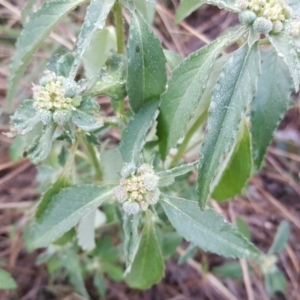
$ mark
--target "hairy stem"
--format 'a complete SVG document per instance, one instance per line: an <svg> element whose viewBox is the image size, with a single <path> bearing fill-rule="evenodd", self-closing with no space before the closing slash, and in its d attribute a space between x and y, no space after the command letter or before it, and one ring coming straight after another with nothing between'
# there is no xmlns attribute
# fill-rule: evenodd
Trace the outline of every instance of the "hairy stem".
<svg viewBox="0 0 300 300"><path fill-rule="evenodd" d="M172 168L176 166L182 157L191 139L195 133L199 128L206 118L207 112L204 112L204 113L200 115L198 119L196 120L187 133L183 141L179 147L177 152L172 161L170 165L170 168Z"/></svg>
<svg viewBox="0 0 300 300"><path fill-rule="evenodd" d="M125 50L125 43L124 26L122 12L122 6L118 0L117 0L114 5L112 10L114 14L114 18L116 30L117 40L117 50L118 54L124 54Z"/></svg>
<svg viewBox="0 0 300 300"><path fill-rule="evenodd" d="M72 174L73 167L74 165L74 161L76 153L79 143L79 139L76 139L76 140L72 145L70 149L68 158L63 170L62 174L68 177L69 176Z"/></svg>
<svg viewBox="0 0 300 300"><path fill-rule="evenodd" d="M82 136L82 143L86 150L92 165L93 165L94 168L96 173L96 178L97 180L101 180L103 179L103 175L99 160L98 159L94 146L90 144L87 140L85 136Z"/></svg>

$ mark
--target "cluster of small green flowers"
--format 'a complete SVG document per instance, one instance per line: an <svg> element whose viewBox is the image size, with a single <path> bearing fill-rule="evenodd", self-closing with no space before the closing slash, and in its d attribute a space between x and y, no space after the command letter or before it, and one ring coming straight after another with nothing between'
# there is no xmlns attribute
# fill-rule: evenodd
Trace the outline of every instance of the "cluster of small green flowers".
<svg viewBox="0 0 300 300"><path fill-rule="evenodd" d="M39 85L33 85L33 91L34 107L37 109L42 109L52 111L59 109L71 110L75 110L75 108L72 104L72 98L66 96L66 90L64 86L64 78L60 76L58 77L53 73L49 71L45 71L45 76L41 80Z"/></svg>
<svg viewBox="0 0 300 300"><path fill-rule="evenodd" d="M292 9L288 6L284 0L241 0L238 2L238 6L242 11L240 14L239 18L242 24L247 25L252 25L256 31L260 33L267 34L272 31L274 33L278 33L290 27L287 21L291 20L292 14ZM288 29L290 35L292 35L291 29Z"/></svg>
<svg viewBox="0 0 300 300"><path fill-rule="evenodd" d="M274 255L266 255L262 257L261 256L260 267L261 271L265 274L267 274L271 272L276 268L276 264L278 261L277 257Z"/></svg>
<svg viewBox="0 0 300 300"><path fill-rule="evenodd" d="M116 199L121 203L123 203L123 208L126 213L131 214L135 214L141 211L146 211L150 205L156 204L158 202L160 194L160 190L158 188L159 177L154 173L153 169L150 165L146 164L142 164L137 170L134 166L130 165L125 166L121 172L122 178L118 187L116 187L114 191Z"/></svg>

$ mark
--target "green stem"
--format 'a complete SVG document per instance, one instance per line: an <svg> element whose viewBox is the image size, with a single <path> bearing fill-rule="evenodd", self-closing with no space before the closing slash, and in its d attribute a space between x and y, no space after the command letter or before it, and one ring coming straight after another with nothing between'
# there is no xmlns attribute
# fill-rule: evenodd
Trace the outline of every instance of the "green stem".
<svg viewBox="0 0 300 300"><path fill-rule="evenodd" d="M208 112L203 112L205 113L201 114L191 127L187 133L183 141L179 147L177 152L172 161L171 160L170 168L172 168L176 166L182 157L191 139L195 133L197 131L204 121L206 117L207 113Z"/></svg>
<svg viewBox="0 0 300 300"><path fill-rule="evenodd" d="M70 151L69 156L63 170L62 174L67 175L65 176L71 175L74 164L75 155L79 144L79 139L75 139L77 140L72 144Z"/></svg>
<svg viewBox="0 0 300 300"><path fill-rule="evenodd" d="M82 136L82 141L85 148L92 164L95 170L96 174L96 179L101 181L103 177L103 175L99 160L98 159L94 146L89 143L88 142L85 136Z"/></svg>
<svg viewBox="0 0 300 300"><path fill-rule="evenodd" d="M118 54L124 54L125 52L125 43L124 26L122 12L122 6L118 0L117 0L114 5L112 10L114 14L114 18L116 30L117 40L117 50Z"/></svg>

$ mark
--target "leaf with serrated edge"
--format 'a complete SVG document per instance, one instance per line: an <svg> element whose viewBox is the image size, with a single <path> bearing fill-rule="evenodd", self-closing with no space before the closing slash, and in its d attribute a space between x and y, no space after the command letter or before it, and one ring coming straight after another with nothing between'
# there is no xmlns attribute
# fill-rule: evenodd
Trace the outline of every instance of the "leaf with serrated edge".
<svg viewBox="0 0 300 300"><path fill-rule="evenodd" d="M147 219L144 228L142 232L141 238L138 249L133 261L130 272L127 275L125 279L128 285L133 288L142 289L148 289L154 284L160 281L164 275L164 263L160 247L156 235L151 213L147 212Z"/></svg>
<svg viewBox="0 0 300 300"><path fill-rule="evenodd" d="M30 19L25 25L16 45L16 51L12 59L12 63L10 69L10 75L8 81L7 100L9 105L10 104L17 91L17 85L26 68L29 63L31 58L45 39L46 36L50 33L52 29L66 14L77 6L86 0L53 0L51 1L46 1L41 8L32 15Z"/></svg>
<svg viewBox="0 0 300 300"><path fill-rule="evenodd" d="M237 5L237 1L235 0L206 0L205 2L212 5L218 6L219 8L223 8L223 9L237 13L241 11L240 10Z"/></svg>
<svg viewBox="0 0 300 300"><path fill-rule="evenodd" d="M37 210L35 214L36 219L39 219L41 215L42 217L44 212L44 211L47 207L49 203L55 195L59 193L61 189L68 187L72 185L72 182L70 174L68 174L62 173L53 185L46 191L41 200L38 206Z"/></svg>
<svg viewBox="0 0 300 300"><path fill-rule="evenodd" d="M122 141L120 145L120 149L124 162L127 163L133 162L137 166L139 161L141 151L145 143L145 137L148 131L153 123L155 119L156 111L159 105L160 100L156 100L145 104L136 114L130 122L128 126L124 131Z"/></svg>
<svg viewBox="0 0 300 300"><path fill-rule="evenodd" d="M174 183L176 177L184 175L189 172L195 169L197 165L199 162L197 161L192 163L182 165L168 170L157 173L160 179L159 182L159 186L162 187L172 185L170 184Z"/></svg>
<svg viewBox="0 0 300 300"><path fill-rule="evenodd" d="M153 33L146 21L140 16L138 12L133 12L131 15L131 20L129 36L127 48L128 52L128 69L127 90L131 107L134 112L136 112L147 102L151 101L160 97L161 93L165 90L166 82L166 68L165 64L166 62L160 41L158 39Z"/></svg>
<svg viewBox="0 0 300 300"><path fill-rule="evenodd" d="M251 136L248 127L247 123L245 119L243 119L238 135L236 143L233 152L225 169L220 175L221 175L211 197L219 201L223 201L227 199L232 198L241 192L248 178L250 177L252 168Z"/></svg>
<svg viewBox="0 0 300 300"><path fill-rule="evenodd" d="M126 273L130 271L131 267L139 242L139 233L138 228L141 217L141 213L131 215L124 213L123 218L124 241L124 254L127 268Z"/></svg>
<svg viewBox="0 0 300 300"><path fill-rule="evenodd" d="M35 221L30 230L28 238L28 244L31 249L41 247L45 247L57 239L79 222L81 218L92 211L113 195L113 186L100 186L89 184L82 184L69 187L62 190L58 194L54 196L52 200L44 210L42 215Z"/></svg>
<svg viewBox="0 0 300 300"><path fill-rule="evenodd" d="M22 8L22 12L21 16L22 24L26 23L26 19L31 16L31 13L32 15L34 5L36 5L37 0L28 0L24 7Z"/></svg>
<svg viewBox="0 0 300 300"><path fill-rule="evenodd" d="M188 200L167 195L164 195L163 201L161 203L167 216L171 223L178 232L181 235L188 241L201 248L206 251L210 251L226 257L250 258L254 258L260 255L260 251L235 228L224 219L224 217L215 212L213 209L207 208L203 211L201 211L196 201Z"/></svg>
<svg viewBox="0 0 300 300"><path fill-rule="evenodd" d="M103 1L96 0L92 0L87 10L87 13L80 33L78 39L75 51L75 57L73 65L70 73L70 77L74 78L76 74L78 68L83 55L89 46L94 33L98 30L104 28L106 21L106 19L115 1L116 0L101 0Z"/></svg>
<svg viewBox="0 0 300 300"><path fill-rule="evenodd" d="M283 76L288 72L286 64L283 61L274 51L266 56L262 64L262 74L258 82L258 89L252 102L251 111L251 130L252 136L253 158L255 166L258 170L260 168L265 154L266 154L267 148L271 142L274 133L279 123L282 119L286 110L288 109L291 98L291 94L293 90L293 86L291 78L288 76Z"/></svg>
<svg viewBox="0 0 300 300"><path fill-rule="evenodd" d="M49 154L51 150L53 138L54 133L57 126L57 125L53 123L51 124L46 125L48 126L44 126L42 132L37 136L36 137L31 145L25 151L24 156L28 156L29 159L35 164L36 164L46 159Z"/></svg>
<svg viewBox="0 0 300 300"><path fill-rule="evenodd" d="M275 49L278 55L278 56L283 57L282 58L288 67L289 69L290 74L293 80L296 92L300 91L299 90L300 80L300 64L297 58L297 52L295 48L294 47L292 37L289 36L283 33L280 34L272 35L267 36L269 37L268 38Z"/></svg>
<svg viewBox="0 0 300 300"><path fill-rule="evenodd" d="M181 0L181 2L176 12L175 22L178 23L180 22L188 16L194 11L198 9L200 7L205 3L205 0Z"/></svg>
<svg viewBox="0 0 300 300"><path fill-rule="evenodd" d="M168 88L162 96L162 102L160 108L160 113L158 117L158 123L157 132L160 142L160 149L161 157L165 159L170 149L175 146L178 140L184 135L185 129L189 121L193 116L204 91L211 71L217 57L224 47L225 47L236 38L237 33L226 35L221 37L212 43L204 47L192 54L179 65L174 71L171 78L168 83Z"/></svg>
<svg viewBox="0 0 300 300"><path fill-rule="evenodd" d="M197 191L199 195L198 198L200 207L204 209L215 185L214 179L220 170L224 170L223 166L228 160L227 158L222 165L220 164L225 155L232 149L243 116L246 112L247 107L252 99L256 90L257 80L260 74L260 57L258 48L257 42L250 50L247 44L236 50L230 59L226 64L212 93L212 98L209 110L208 122L204 139L200 155L198 174L198 186Z"/></svg>

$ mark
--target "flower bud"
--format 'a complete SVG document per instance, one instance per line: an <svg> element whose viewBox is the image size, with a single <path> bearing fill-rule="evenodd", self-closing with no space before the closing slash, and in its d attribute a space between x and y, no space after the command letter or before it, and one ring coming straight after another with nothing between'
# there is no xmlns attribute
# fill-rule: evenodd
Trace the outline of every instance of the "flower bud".
<svg viewBox="0 0 300 300"><path fill-rule="evenodd" d="M239 15L239 19L241 23L241 24L246 25L252 25L255 20L257 16L256 15L253 11L247 10L242 11Z"/></svg>
<svg viewBox="0 0 300 300"><path fill-rule="evenodd" d="M273 30L271 30L275 33L278 33L282 31L283 29L283 23L279 21L277 21L273 23Z"/></svg>
<svg viewBox="0 0 300 300"><path fill-rule="evenodd" d="M142 174L149 173L153 173L153 169L150 165L146 164L142 164L139 168L139 172Z"/></svg>
<svg viewBox="0 0 300 300"><path fill-rule="evenodd" d="M263 34L267 34L271 31L273 27L273 23L269 20L263 17L260 17L256 18L253 24L253 28L259 33Z"/></svg>
<svg viewBox="0 0 300 300"><path fill-rule="evenodd" d="M114 191L115 196L118 202L123 203L127 198L128 197L126 189L122 186L119 186L115 188Z"/></svg>
<svg viewBox="0 0 300 300"><path fill-rule="evenodd" d="M286 5L283 9L283 15L284 15L286 19L290 19L292 15L292 8Z"/></svg>
<svg viewBox="0 0 300 300"><path fill-rule="evenodd" d="M78 95L79 96L74 96L76 97L72 98L72 104L74 107L78 107L80 104L82 100L82 97Z"/></svg>
<svg viewBox="0 0 300 300"><path fill-rule="evenodd" d="M148 198L146 199L149 204L156 204L158 202L160 194L160 190L158 189L155 190L149 193L150 194L146 197Z"/></svg>
<svg viewBox="0 0 300 300"><path fill-rule="evenodd" d="M143 175L143 183L146 190L150 191L154 191L157 187L159 181L159 177L156 174L152 173L147 173Z"/></svg>
<svg viewBox="0 0 300 300"><path fill-rule="evenodd" d="M136 167L134 163L128 163L124 165L121 171L121 176L123 177L127 177L132 174L136 171Z"/></svg>
<svg viewBox="0 0 300 300"><path fill-rule="evenodd" d="M79 88L75 81L74 81L70 79L66 79L64 78L63 82L64 82L65 96L68 97L72 98L76 96L79 92Z"/></svg>
<svg viewBox="0 0 300 300"><path fill-rule="evenodd" d="M249 2L246 0L240 0L238 3L238 7L242 10L244 10L248 8Z"/></svg>
<svg viewBox="0 0 300 300"><path fill-rule="evenodd" d="M127 201L123 204L123 208L126 213L131 214L138 214L136 213L140 212L140 206L137 202L133 202Z"/></svg>

